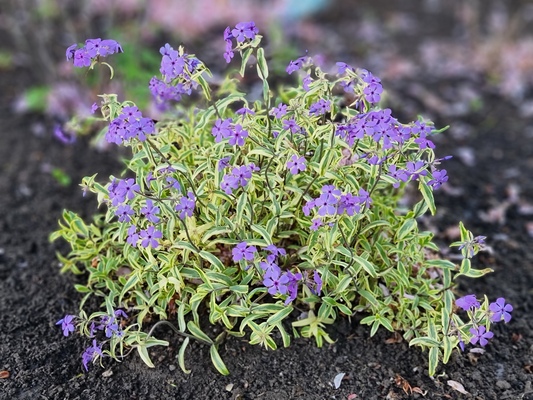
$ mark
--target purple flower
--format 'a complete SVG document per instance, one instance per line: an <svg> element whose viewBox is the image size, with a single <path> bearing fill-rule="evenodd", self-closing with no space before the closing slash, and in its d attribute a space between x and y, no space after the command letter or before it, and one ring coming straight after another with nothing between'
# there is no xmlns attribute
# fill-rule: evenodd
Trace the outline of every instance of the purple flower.
<svg viewBox="0 0 533 400"><path fill-rule="evenodd" d="M263 261L259 263L259 267L265 271L265 274L277 273L278 275L281 271L281 270L278 265L278 264L273 261L274 260L269 260L267 256L267 262Z"/></svg>
<svg viewBox="0 0 533 400"><path fill-rule="evenodd" d="M273 244L266 246L265 249L266 250L270 253L276 257L279 256L284 256L287 254L285 249L283 248L278 247Z"/></svg>
<svg viewBox="0 0 533 400"><path fill-rule="evenodd" d="M160 220L160 218L156 215L160 212L160 208L156 206L154 206L152 200L148 199L146 201L146 206L141 209L141 213L151 222L155 224L157 224Z"/></svg>
<svg viewBox="0 0 533 400"><path fill-rule="evenodd" d="M114 314L116 318L123 317L121 318L127 319L128 317L128 315L122 310L119 309L114 311Z"/></svg>
<svg viewBox="0 0 533 400"><path fill-rule="evenodd" d="M335 196L333 196L323 193L315 200L315 206L318 207L318 214L321 216L332 215L336 214L337 210L337 206L338 200Z"/></svg>
<svg viewBox="0 0 533 400"><path fill-rule="evenodd" d="M56 325L61 325L61 327L63 331L63 336L68 337L70 333L74 332L75 330L74 319L77 318L73 315L65 315L62 319L56 322Z"/></svg>
<svg viewBox="0 0 533 400"><path fill-rule="evenodd" d="M475 308L479 308L480 304L473 293L472 295L467 295L459 298L455 300L455 304L459 307L466 311L468 311Z"/></svg>
<svg viewBox="0 0 533 400"><path fill-rule="evenodd" d="M354 71L354 68L347 64L348 63L341 62L337 62L336 65L338 68L337 74L341 75L343 74L348 70Z"/></svg>
<svg viewBox="0 0 533 400"><path fill-rule="evenodd" d="M158 239L162 237L162 233L158 230L155 229L154 226L150 226L146 229L140 231L140 235L139 236L141 240L142 238L141 245L145 248L146 248L150 246L156 249L159 245Z"/></svg>
<svg viewBox="0 0 533 400"><path fill-rule="evenodd" d="M492 338L494 336L493 332L487 331L485 326L480 326L477 328L470 328L470 333L475 336L473 336L470 341L471 344L475 344L479 341L480 345L484 347L488 342L488 340Z"/></svg>
<svg viewBox="0 0 533 400"><path fill-rule="evenodd" d="M406 163L406 173L411 176L412 180L416 180L421 176L425 176L427 173L427 171L422 169L426 166L425 161L418 161L414 162L410 161Z"/></svg>
<svg viewBox="0 0 533 400"><path fill-rule="evenodd" d="M134 213L133 209L128 205L127 204L123 204L118 207L115 213L119 218L119 222L129 222L131 221L131 217Z"/></svg>
<svg viewBox="0 0 533 400"><path fill-rule="evenodd" d="M288 66L287 65L286 71L289 75L296 71L302 68L305 63L309 58L308 56L303 56L293 61L291 60Z"/></svg>
<svg viewBox="0 0 533 400"><path fill-rule="evenodd" d="M131 225L128 229L128 233L127 231L128 236L126 242L127 240L127 243L133 246L136 246L139 238L139 235L137 231L137 227L135 225Z"/></svg>
<svg viewBox="0 0 533 400"><path fill-rule="evenodd" d="M232 36L239 42L243 42L247 38L253 40L258 32L258 30L253 21L248 22L239 22L231 32Z"/></svg>
<svg viewBox="0 0 533 400"><path fill-rule="evenodd" d="M277 106L279 107L275 107L270 110L270 115L272 115L276 118L281 119L287 112L287 108L288 108L286 104L285 104L282 103Z"/></svg>
<svg viewBox="0 0 533 400"><path fill-rule="evenodd" d="M305 216L309 216L311 211L315 206L315 201L313 200L308 200L304 206L302 208L303 212Z"/></svg>
<svg viewBox="0 0 533 400"><path fill-rule="evenodd" d="M438 189L441 185L448 181L447 171L444 169L440 170L436 170L432 172L433 178L428 183L428 185L432 187L434 190Z"/></svg>
<svg viewBox="0 0 533 400"><path fill-rule="evenodd" d="M323 282L317 270L315 270L313 275L313 279L315 283L315 288L313 292L314 294L319 295L322 289L322 286Z"/></svg>
<svg viewBox="0 0 533 400"><path fill-rule="evenodd" d="M310 88L309 86L313 81L310 74L307 75L307 76L303 78L302 85L303 88L306 92L310 90Z"/></svg>
<svg viewBox="0 0 533 400"><path fill-rule="evenodd" d="M55 137L60 141L65 144L71 144L75 143L76 139L76 136L68 133L63 129L61 125L57 124L54 127L54 137Z"/></svg>
<svg viewBox="0 0 533 400"><path fill-rule="evenodd" d="M229 160L232 158L230 157L225 157L221 159L220 159L218 163L218 170L221 171L225 168L229 166Z"/></svg>
<svg viewBox="0 0 533 400"><path fill-rule="evenodd" d="M365 208L369 208L372 203L372 200L368 192L362 188L360 188L358 192L358 196L360 205L363 206L364 204Z"/></svg>
<svg viewBox="0 0 533 400"><path fill-rule="evenodd" d="M287 288L288 296L284 304L287 305L289 304L296 299L297 296L299 283L302 279L302 274L298 272L299 273L293 274L292 272L288 271L286 275L289 279L289 284L288 282Z"/></svg>
<svg viewBox="0 0 533 400"><path fill-rule="evenodd" d="M319 100L319 101L311 105L310 109L309 110L309 115L313 115L317 116L326 114L330 109L331 105L331 101L322 99Z"/></svg>
<svg viewBox="0 0 533 400"><path fill-rule="evenodd" d="M272 295L279 294L286 294L288 290L288 286L287 285L290 281L289 277L285 274L280 275L280 271L273 271L273 272L265 274L263 281L263 285L268 289L268 293Z"/></svg>
<svg viewBox="0 0 533 400"><path fill-rule="evenodd" d="M99 107L97 103L96 102L92 104L91 109L91 114L94 114Z"/></svg>
<svg viewBox="0 0 533 400"><path fill-rule="evenodd" d="M226 138L230 137L232 133L231 128L232 119L230 118L224 120L220 119L215 120L215 124L212 129L212 134L215 138L215 140L217 143L221 141Z"/></svg>
<svg viewBox="0 0 533 400"><path fill-rule="evenodd" d="M118 191L122 193L124 197L127 197L127 199L132 200L135 196L136 191L137 191L141 190L139 186L132 177L128 179L119 181L118 185L117 190Z"/></svg>
<svg viewBox="0 0 533 400"><path fill-rule="evenodd" d="M370 103L377 103L379 102L381 98L381 94L383 91L382 85L378 83L372 83L364 88L363 91L366 100Z"/></svg>
<svg viewBox="0 0 533 400"><path fill-rule="evenodd" d="M88 67L90 66L92 62L91 58L87 52L85 48L82 48L78 49L74 52L73 63L74 66L79 68Z"/></svg>
<svg viewBox="0 0 533 400"><path fill-rule="evenodd" d="M254 111L250 109L245 106L236 111L236 114L241 115L243 116L243 120L246 114L253 115L255 115L255 113Z"/></svg>
<svg viewBox="0 0 533 400"><path fill-rule="evenodd" d="M290 160L288 161L286 165L289 170L290 170L291 174L295 175L305 170L306 168L306 161L304 157L299 157L296 155L292 155Z"/></svg>
<svg viewBox="0 0 533 400"><path fill-rule="evenodd" d="M190 190L187 195L187 197L183 196L180 200L180 201L175 207L176 211L180 212L179 213L179 218L183 220L184 220L186 216L191 217L192 217L194 211L195 205L195 197L194 195Z"/></svg>
<svg viewBox="0 0 533 400"><path fill-rule="evenodd" d="M84 352L82 356L82 362L84 367L87 372L88 368L87 364L91 361L95 360L97 356L103 357L103 355L101 345L97 345L96 339L93 339L93 343L91 347L87 348Z"/></svg>
<svg viewBox="0 0 533 400"><path fill-rule="evenodd" d="M491 322L499 322L503 319L507 324L511 319L511 313L513 309L512 305L505 303L505 299L501 297L494 302L489 304L489 309L493 314L491 318Z"/></svg>
<svg viewBox="0 0 533 400"><path fill-rule="evenodd" d="M359 197L355 196L350 193L345 194L341 196L339 200L337 213L340 215L346 212L347 215L352 216L360 211Z"/></svg>
<svg viewBox="0 0 533 400"><path fill-rule="evenodd" d="M292 134L297 133L302 131L302 128L298 125L294 119L290 119L288 120L284 120L283 123L283 129L292 131L291 132Z"/></svg>
<svg viewBox="0 0 533 400"><path fill-rule="evenodd" d="M233 261L237 262L243 259L250 261L254 259L257 250L255 246L248 246L248 245L245 241L238 244L232 249Z"/></svg>
<svg viewBox="0 0 533 400"><path fill-rule="evenodd" d="M69 46L66 51L66 60L69 61L74 58L74 56L75 52L78 47L78 44L74 44L70 46Z"/></svg>
<svg viewBox="0 0 533 400"><path fill-rule="evenodd" d="M236 124L234 132L231 133L229 137L229 143L230 145L234 145L243 146L245 142L245 138L248 137L248 131L244 130L240 124Z"/></svg>
<svg viewBox="0 0 533 400"><path fill-rule="evenodd" d="M323 224L323 223L322 219L318 218L316 218L312 220L312 225L311 223L310 229L314 231L318 230Z"/></svg>

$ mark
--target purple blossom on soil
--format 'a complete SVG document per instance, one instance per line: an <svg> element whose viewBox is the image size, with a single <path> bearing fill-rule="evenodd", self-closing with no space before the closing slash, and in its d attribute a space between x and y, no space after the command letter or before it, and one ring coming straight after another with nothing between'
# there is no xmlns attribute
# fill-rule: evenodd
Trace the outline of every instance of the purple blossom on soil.
<svg viewBox="0 0 533 400"><path fill-rule="evenodd" d="M230 134L229 139L229 144L232 145L243 146L245 142L245 140L248 136L248 131L244 130L240 124L236 124L238 125L235 125L235 130Z"/></svg>
<svg viewBox="0 0 533 400"><path fill-rule="evenodd" d="M331 105L331 101L327 100L321 99L320 100L313 104L311 106L309 110L309 115L313 115L318 116L326 114L330 109Z"/></svg>
<svg viewBox="0 0 533 400"><path fill-rule="evenodd" d="M476 309L480 307L480 303L479 302L474 294L470 294L472 295L467 295L459 298L455 300L455 304L459 307L466 311L468 311L471 309Z"/></svg>
<svg viewBox="0 0 533 400"><path fill-rule="evenodd" d="M290 160L288 161L286 165L289 170L291 174L295 175L299 173L299 172L303 172L306 168L306 161L304 157L299 157L296 155L292 155Z"/></svg>
<svg viewBox="0 0 533 400"><path fill-rule="evenodd" d="M254 259L255 255L257 252L257 250L255 246L248 246L248 245L245 241L238 244L232 249L233 261L237 262L243 259L246 260L250 261Z"/></svg>
<svg viewBox="0 0 533 400"><path fill-rule="evenodd" d="M87 348L82 355L82 362L84 367L87 372L88 370L88 363L94 360L99 356L99 357L103 357L103 355L101 345L97 345L96 339L93 339L93 343L91 347Z"/></svg>
<svg viewBox="0 0 533 400"><path fill-rule="evenodd" d="M144 248L151 247L156 248L160 245L157 239L159 239L163 236L161 231L155 229L154 226L149 226L146 230L141 230L139 236L142 241L141 240L141 244Z"/></svg>
<svg viewBox="0 0 533 400"><path fill-rule="evenodd" d="M71 333L75 331L74 319L77 318L73 315L65 315L64 318L63 318L56 322L56 325L61 325L62 330L65 337L68 337L70 333Z"/></svg>
<svg viewBox="0 0 533 400"><path fill-rule="evenodd" d="M230 137L232 133L231 127L232 119L230 118L224 119L226 120L218 119L216 120L211 132L212 132L213 137L214 136L217 143L221 141L226 138Z"/></svg>
<svg viewBox="0 0 533 400"><path fill-rule="evenodd" d="M428 183L428 185L432 187L434 190L438 189L441 185L448 181L447 171L444 169L440 170L436 170L432 172L433 178Z"/></svg>
<svg viewBox="0 0 533 400"><path fill-rule="evenodd" d="M134 246L136 246L139 239L139 235L137 229L137 228L135 225L131 225L128 229L127 234L128 236L126 242L131 245Z"/></svg>
<svg viewBox="0 0 533 400"><path fill-rule="evenodd" d="M295 60L291 60L289 64L286 69L287 74L291 74L296 71L302 68L305 63L309 58L308 56L304 56Z"/></svg>
<svg viewBox="0 0 533 400"><path fill-rule="evenodd" d="M148 199L147 198L145 207L141 208L141 212L147 219L149 221L155 224L157 224L160 220L160 218L156 215L160 212L160 208L154 205L152 201L153 200Z"/></svg>
<svg viewBox="0 0 533 400"><path fill-rule="evenodd" d="M480 326L477 328L472 328L471 327L470 332L473 336L470 341L470 343L475 345L479 342L480 345L484 347L487 343L488 345L488 340L492 338L494 336L493 332L487 331L485 326Z"/></svg>
<svg viewBox="0 0 533 400"><path fill-rule="evenodd" d="M263 281L263 285L268 289L268 293L272 295L281 294L286 294L288 290L289 278L286 274L282 274L278 271L274 271L265 274Z"/></svg>
<svg viewBox="0 0 533 400"><path fill-rule="evenodd" d="M64 130L60 124L56 124L54 127L54 137L63 143L68 145L71 144L75 143L76 139L76 136L68 133Z"/></svg>
<svg viewBox="0 0 533 400"><path fill-rule="evenodd" d="M316 218L312 220L312 223L310 227L311 230L316 231L323 225L323 222L321 218Z"/></svg>
<svg viewBox="0 0 533 400"><path fill-rule="evenodd" d="M506 304L505 298L500 297L494 302L489 304L489 309L493 314L491 318L491 322L499 322L503 319L507 324L511 320L512 316L510 315L513 310L513 306L510 304Z"/></svg>
<svg viewBox="0 0 533 400"><path fill-rule="evenodd" d="M127 204L123 204L118 207L115 213L118 216L119 222L130 222L131 220L131 216L135 214L134 213L133 209L128 205Z"/></svg>
<svg viewBox="0 0 533 400"><path fill-rule="evenodd" d="M281 103L276 107L272 108L270 111L270 115L272 115L276 118L281 119L287 112L287 108L288 108L286 104Z"/></svg>
<svg viewBox="0 0 533 400"><path fill-rule="evenodd" d="M232 36L239 42L243 42L246 38L253 40L259 32L254 22L250 20L250 22L239 22L231 32Z"/></svg>
<svg viewBox="0 0 533 400"><path fill-rule="evenodd" d="M192 217L195 207L195 200L196 200L194 195L193 192L189 191L186 198L184 195L174 209L179 212L179 218L183 220L184 220L186 216L191 217Z"/></svg>

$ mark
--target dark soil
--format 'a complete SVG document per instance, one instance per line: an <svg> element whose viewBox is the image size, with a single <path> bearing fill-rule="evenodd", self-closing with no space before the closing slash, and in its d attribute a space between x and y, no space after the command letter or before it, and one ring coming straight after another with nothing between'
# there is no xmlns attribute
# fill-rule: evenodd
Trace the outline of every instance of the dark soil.
<svg viewBox="0 0 533 400"><path fill-rule="evenodd" d="M444 247L457 238L454 227L461 220L477 235L486 235L490 250L478 255L476 267L493 267L494 273L478 280L463 280L458 289L461 293L487 294L491 300L503 296L515 307L510 324L495 326L495 337L481 354L455 352L447 365L440 366L434 379L427 375L426 354L402 341L396 344L390 332L381 332L369 339L369 330L354 321L340 321L331 328L335 344L316 349L314 341L295 339L290 348L268 351L234 338L228 339L220 352L232 374L225 378L212 368L207 347L195 344L189 347L186 360L191 373L186 375L178 368L177 353L181 339L163 328L155 335L171 342L170 347L152 351L155 369L148 369L135 353L120 363L105 360L103 369L95 365L85 374L79 358L88 342L77 335L65 339L55 322L65 314L76 312L80 296L73 288L76 277L60 274L55 255L57 248L48 242L48 234L55 229L63 208L73 210L88 218L96 211L94 197L83 198L77 184L83 176L99 172L103 178L122 171L115 152L99 153L82 140L71 146L65 146L51 137L49 123L34 115L16 116L10 111L13 98L28 83L20 71L2 70L0 76L0 168L0 399L7 399L277 399L456 399L533 399L533 253L531 249L533 230L533 121L519 115L518 110L479 82L443 81L420 82L427 88L441 93L466 85L481 85L482 106L459 118L435 118L453 126L437 140L438 154L455 156L445 166L450 177L449 185L438 192L438 215L426 221ZM402 96L396 108L409 114L408 104L420 106L418 98L409 97L409 83L402 82L393 87ZM49 172L59 166L72 178L72 184L62 187ZM475 127L475 131L462 135L452 129L454 125ZM461 383L468 394L462 394L448 384L449 380ZM338 372L346 374L339 388L334 388L333 381ZM46 126L45 133L39 134L39 126Z"/></svg>

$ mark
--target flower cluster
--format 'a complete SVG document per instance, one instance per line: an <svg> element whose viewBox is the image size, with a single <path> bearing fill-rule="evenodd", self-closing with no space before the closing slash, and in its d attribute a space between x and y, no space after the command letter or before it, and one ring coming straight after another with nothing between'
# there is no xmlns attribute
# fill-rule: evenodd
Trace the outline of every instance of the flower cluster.
<svg viewBox="0 0 533 400"><path fill-rule="evenodd" d="M234 56L234 50L232 40L235 39L238 44L245 42L247 39L254 40L259 33L258 29L253 21L247 22L241 22L236 25L233 29L229 26L225 29L224 34L225 47L224 58L228 64Z"/></svg>
<svg viewBox="0 0 533 400"><path fill-rule="evenodd" d="M75 67L90 67L97 59L102 58L115 53L119 53L123 52L121 45L117 41L109 39L103 40L99 38L94 39L88 39L85 41L85 45L80 47L78 44L74 44L68 47L66 51L66 57L67 61L72 60Z"/></svg>
<svg viewBox="0 0 533 400"><path fill-rule="evenodd" d="M503 297L499 298L488 305L488 309L484 310L479 301L473 293L459 298L455 300L456 306L463 310L468 312L472 326L468 331L472 336L469 342L474 345L478 343L483 347L487 345L489 340L495 336L493 332L489 330L490 327L489 322L496 323L503 321L508 324L512 317L513 306L507 303ZM460 334L458 334L459 338L459 344L462 350L464 350L464 343Z"/></svg>
<svg viewBox="0 0 533 400"><path fill-rule="evenodd" d="M234 190L238 189L240 187L245 187L249 181L252 177L252 173L261 170L253 163L247 164L249 165L236 166L232 168L230 173L224 175L221 183L220 188L227 194L232 194Z"/></svg>
<svg viewBox="0 0 533 400"><path fill-rule="evenodd" d="M152 77L149 83L149 89L158 107L164 110L171 102L179 102L183 95L191 95L192 91L197 88L198 83L191 77L200 70L203 64L195 57L184 52L183 48L175 49L167 43L159 49L162 56L160 71L162 78Z"/></svg>
<svg viewBox="0 0 533 400"><path fill-rule="evenodd" d="M243 128L240 124L233 124L232 118L228 118L223 120L221 119L216 120L211 132L214 137L216 142L218 143L225 139L229 139L228 143L233 146L238 146L242 147L244 144L246 139L249 135L248 131ZM242 112L243 115L246 112Z"/></svg>
<svg viewBox="0 0 533 400"><path fill-rule="evenodd" d="M128 320L128 315L122 310L118 309L113 311L110 315L102 315L98 318L91 320L84 320L73 315L66 315L55 324L61 326L64 336L68 336L76 330L76 325L82 325L87 327L89 337L94 338L90 347L86 348L82 355L82 365L87 372L89 362L93 362L104 357L102 347L108 340L98 343L95 336L98 331L103 331L107 339L114 340L112 339L121 340L124 334L121 324L121 320ZM83 329L80 326L80 331Z"/></svg>
<svg viewBox="0 0 533 400"><path fill-rule="evenodd" d="M122 109L121 114L110 123L106 136L106 140L110 143L114 143L119 145L129 141L132 139L136 139L142 142L146 140L147 136L155 133L155 129L153 120L142 116L142 114L136 106L127 106Z"/></svg>

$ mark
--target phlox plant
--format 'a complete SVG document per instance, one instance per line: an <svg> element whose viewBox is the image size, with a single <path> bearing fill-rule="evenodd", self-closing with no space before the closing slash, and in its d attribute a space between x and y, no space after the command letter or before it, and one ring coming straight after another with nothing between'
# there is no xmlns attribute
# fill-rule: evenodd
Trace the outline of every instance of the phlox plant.
<svg viewBox="0 0 533 400"><path fill-rule="evenodd" d="M148 83L155 102L166 114L157 122L143 115L132 101L120 101L115 94L103 94L96 106L107 125L102 134L109 143L128 147L132 154L122 175L101 183L94 175L83 179L83 191L95 193L105 212L88 224L72 211L65 211L59 228L50 239L64 238L72 248L67 256L58 254L63 270L83 275L87 282L75 286L84 295L78 316L68 315L59 321L65 336L77 331L93 339L92 344L83 354L83 366L107 356L119 359L135 348L148 366L153 366L147 348L169 343L154 337L154 329L164 322L184 337L179 353L179 364L186 373L185 351L191 339L207 344L215 367L222 374L229 373L217 349L227 335L246 338L269 349L290 345L292 337L314 338L318 346L333 342L326 328L339 318L360 315L373 336L379 328L402 333L405 340L428 350L430 375L435 373L439 360L447 363L453 349L469 342L485 345L490 335L490 322L509 321L511 308L502 298L489 305L487 297L481 305L473 294L455 301L454 286L458 276L480 277L491 270L472 268L470 259L483 248L484 237L474 237L461 223L461 241L454 243L465 255L461 266L441 258L431 232L419 230L417 218L436 211L433 194L448 178L435 155L432 136L440 132L427 120L399 123L390 110L379 107L384 90L379 79L369 72L339 61L334 72L325 72L307 55L290 62L286 73L300 76L297 87L282 85L275 92L269 85L269 71L259 33L253 21L226 28L224 60L231 62L237 52L242 60L239 74L256 74L263 86L259 99L239 91L236 70L214 89L210 84L211 71L198 58L168 44L161 48L161 74ZM95 53L93 40L89 40L91 53L84 54L86 47L71 46L66 55L82 66L96 67L109 52ZM419 201L410 208L400 203L409 184L418 187ZM89 297L100 299L101 309L89 315L85 309ZM208 324L220 325L223 333L213 338ZM160 320L146 333L149 321Z"/></svg>

